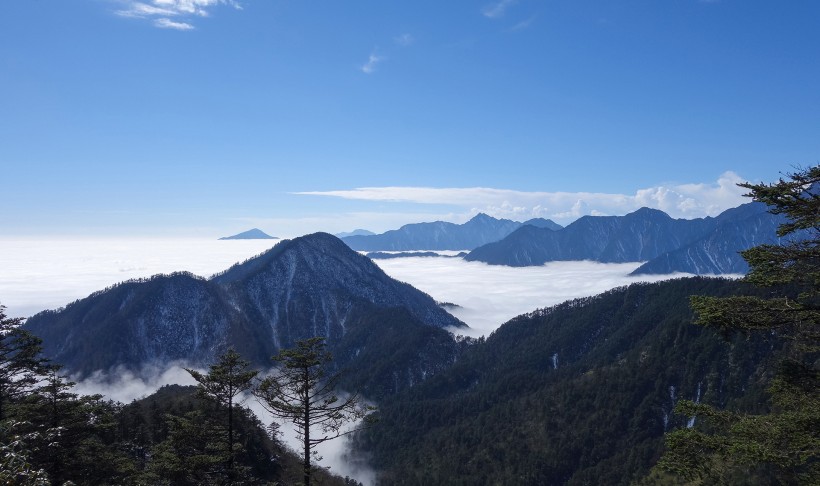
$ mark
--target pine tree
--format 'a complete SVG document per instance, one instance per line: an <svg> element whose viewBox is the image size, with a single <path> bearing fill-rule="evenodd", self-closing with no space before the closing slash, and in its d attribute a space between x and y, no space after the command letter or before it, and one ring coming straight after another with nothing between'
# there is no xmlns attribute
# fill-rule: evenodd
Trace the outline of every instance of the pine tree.
<svg viewBox="0 0 820 486"><path fill-rule="evenodd" d="M227 473L230 481L235 480L234 469L234 409L236 397L251 388L253 380L259 371L249 369L250 364L242 358L232 347L224 354L219 357L219 362L211 366L209 371L206 375L191 369L186 369L198 383L198 393L200 397L211 400L227 409Z"/></svg>
<svg viewBox="0 0 820 486"><path fill-rule="evenodd" d="M225 484L229 479L225 473L224 467L227 451L223 438L225 432L224 427L214 424L202 410L194 410L181 416L165 415L168 426L168 437L153 448L146 480L148 484L168 484L184 486L216 485Z"/></svg>
<svg viewBox="0 0 820 486"><path fill-rule="evenodd" d="M48 361L40 356L42 348L40 339L20 327L22 323L22 318L8 318L5 313L5 306L0 305L0 423L9 417L8 407L11 403L29 394L38 382L48 371Z"/></svg>
<svg viewBox="0 0 820 486"><path fill-rule="evenodd" d="M303 445L303 474L304 486L311 486L311 459L315 446L322 443L353 432L341 430L343 426L350 422L365 418L372 408L363 405L363 401L358 394L349 395L346 399L339 398L334 391L339 378L339 374L328 376L326 366L332 359L332 354L325 350L324 337L315 337L310 339L297 341L295 348L282 351L272 358L281 365L272 375L265 378L258 386L254 392L264 407L276 417L286 419L294 423L297 428L297 434ZM311 428L317 428L322 431L318 437L311 435Z"/></svg>
<svg viewBox="0 0 820 486"><path fill-rule="evenodd" d="M61 376L59 366L52 366L36 391L19 404L19 414L31 427L31 432L39 438L31 442L33 450L32 457L36 464L40 465L56 485L68 481L79 484L120 483L136 471L134 461L124 454L116 440L116 415L121 411L119 406L103 399L101 395L80 396L72 391L75 384Z"/></svg>
<svg viewBox="0 0 820 486"><path fill-rule="evenodd" d="M782 359L768 389L771 398L769 413L756 415L716 409L707 405L681 401L675 410L681 414L698 417L705 427L677 430L667 436L667 452L659 463L660 467L689 479L699 478L707 482L731 482L733 477L755 474L765 477L767 482L789 484L820 484L820 323L820 165L794 173L774 184L740 184L751 191L748 195L771 206L771 213L786 215L787 221L779 227L778 235L786 240L781 245L762 245L743 252L751 268L745 280L770 290L770 298L739 296L724 298L696 296L690 300L697 315L697 324L715 328L724 334L765 332L783 339Z"/></svg>

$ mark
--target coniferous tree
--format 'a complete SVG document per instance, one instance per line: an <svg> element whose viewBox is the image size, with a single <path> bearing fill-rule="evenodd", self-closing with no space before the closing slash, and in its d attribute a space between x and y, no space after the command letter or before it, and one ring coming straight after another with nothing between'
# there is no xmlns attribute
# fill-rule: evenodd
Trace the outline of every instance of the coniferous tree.
<svg viewBox="0 0 820 486"><path fill-rule="evenodd" d="M168 426L168 437L154 447L151 454L152 458L146 476L147 482L151 484L163 484L184 486L215 485L225 484L229 479L224 468L227 452L223 439L226 430L209 419L206 413L200 410L195 410L180 416L169 414L165 416Z"/></svg>
<svg viewBox="0 0 820 486"><path fill-rule="evenodd" d="M40 379L48 371L48 361L40 356L42 349L40 339L20 327L22 323L22 318L8 318L5 313L5 306L0 305L0 423L9 417L8 408L11 402L28 395Z"/></svg>
<svg viewBox="0 0 820 486"><path fill-rule="evenodd" d="M234 480L234 409L236 397L251 388L253 380L259 371L249 369L250 364L242 358L232 347L224 354L219 357L219 362L211 366L208 373L204 374L191 369L186 369L198 383L199 396L211 400L227 409L227 470L229 479Z"/></svg>
<svg viewBox="0 0 820 486"><path fill-rule="evenodd" d="M297 341L295 348L284 350L272 358L281 365L272 375L265 378L258 386L254 392L264 407L276 417L291 421L296 425L298 436L303 445L303 476L304 486L311 486L311 459L315 446L353 431L342 431L342 427L346 424L366 417L373 408L364 406L363 401L358 394L353 394L344 399L339 398L334 391L340 374L327 375L326 366L332 359L332 354L325 350L324 337L315 337L305 340ZM321 430L319 437L311 435L311 427Z"/></svg>
<svg viewBox="0 0 820 486"><path fill-rule="evenodd" d="M55 484L62 484L67 481L79 484L119 483L136 472L133 460L128 458L121 450L116 435L116 416L120 411L120 406L104 400L101 395L80 396L71 391L75 384L67 380L59 374L60 366L52 366L37 390L19 404L19 416L29 424L31 432L37 439L32 441L33 460L42 467Z"/></svg>
<svg viewBox="0 0 820 486"><path fill-rule="evenodd" d="M770 290L770 298L739 296L724 298L694 296L691 302L699 324L720 330L722 334L764 332L784 339L783 357L769 387L770 411L764 414L745 414L729 410L719 410L703 404L681 401L676 410L680 414L698 417L707 429L687 428L670 433L667 438L668 449L658 466L688 479L699 478L705 481L729 482L741 472L741 477L756 474L766 478L766 482L788 484L820 484L820 341L820 165L797 172L773 184L740 184L751 191L748 195L771 206L771 213L786 215L787 221L778 229L778 235L787 239L782 245L762 245L742 252L751 269L745 280Z"/></svg>

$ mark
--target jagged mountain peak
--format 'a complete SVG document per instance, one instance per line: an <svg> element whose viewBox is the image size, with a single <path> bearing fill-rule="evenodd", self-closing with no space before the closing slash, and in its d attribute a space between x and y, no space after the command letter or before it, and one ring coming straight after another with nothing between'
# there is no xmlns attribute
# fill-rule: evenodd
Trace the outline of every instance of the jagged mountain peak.
<svg viewBox="0 0 820 486"><path fill-rule="evenodd" d="M477 248L465 257L466 260L513 266L540 265L548 261L573 260L593 260L607 263L647 261L634 273L670 273L678 271L701 274L744 273L748 268L738 252L759 244L777 242L776 228L779 223L779 216L768 213L765 204L754 202L726 210L718 216L692 219L675 219L661 210L644 207L623 216L584 216L559 231L519 229L500 241Z"/></svg>
<svg viewBox="0 0 820 486"><path fill-rule="evenodd" d="M480 212L479 213L472 217L468 222L468 223L472 222L493 221L499 221L499 219L488 215L486 213Z"/></svg>

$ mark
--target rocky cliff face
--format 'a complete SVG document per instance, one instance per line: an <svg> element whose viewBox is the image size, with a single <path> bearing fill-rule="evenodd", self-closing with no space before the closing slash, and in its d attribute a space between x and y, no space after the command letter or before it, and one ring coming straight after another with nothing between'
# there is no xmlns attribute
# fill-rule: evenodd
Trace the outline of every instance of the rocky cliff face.
<svg viewBox="0 0 820 486"><path fill-rule="evenodd" d="M350 250L338 239L327 234L316 234L283 243L253 261L237 266L214 278L214 282L226 289L232 303L241 308L255 321L270 329L272 342L278 347L291 343L295 340L317 335L326 336L332 341L344 335L346 323L351 319L354 310L368 307L385 308L406 308L414 318L434 327L461 327L462 323L440 308L430 296L389 277L369 259Z"/></svg>

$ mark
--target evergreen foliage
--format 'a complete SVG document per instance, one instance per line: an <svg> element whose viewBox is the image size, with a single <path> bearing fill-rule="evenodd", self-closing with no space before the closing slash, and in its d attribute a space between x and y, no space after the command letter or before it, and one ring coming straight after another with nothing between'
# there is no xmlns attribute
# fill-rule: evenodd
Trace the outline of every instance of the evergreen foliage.
<svg viewBox="0 0 820 486"><path fill-rule="evenodd" d="M315 337L305 340L297 341L295 348L280 351L273 359L280 363L280 367L260 383L255 390L255 394L266 409L276 417L291 421L296 425L298 437L303 442L303 486L310 486L312 475L311 459L317 445L353 432L341 430L344 425L364 418L372 409L363 405L362 400L356 393L343 398L336 396L335 389L339 378L338 374L328 375L326 368L328 363L332 361L332 355L325 348L324 337ZM316 428L320 431L319 435L310 435Z"/></svg>
<svg viewBox="0 0 820 486"><path fill-rule="evenodd" d="M48 362L40 356L42 348L40 339L20 327L23 319L6 317L5 306L0 305L0 423L9 416L7 409L12 402L25 396L48 370Z"/></svg>
<svg viewBox="0 0 820 486"><path fill-rule="evenodd" d="M753 294L756 290L743 283L724 279L690 278L651 284L635 284L593 297L574 300L512 319L486 338L469 347L452 367L401 394L381 400L377 414L379 424L356 436L357 447L368 453L384 484L597 484L626 485L643 478L662 453L664 431L688 423L688 418L671 414L675 404L681 398L696 398L700 389L700 402L754 411L764 390L757 384L778 344L767 336L725 342L716 332L691 325L690 294L729 296L741 292Z"/></svg>
<svg viewBox="0 0 820 486"><path fill-rule="evenodd" d="M783 342L783 353L768 386L768 408L755 414L684 401L678 404L677 413L702 418L703 427L673 431L667 438L668 449L659 466L688 480L729 483L742 476L745 483L755 478L770 484L820 484L820 332L820 183L820 165L797 172L773 184L740 184L751 191L748 195L771 206L771 213L786 215L787 221L779 227L778 234L786 240L780 245L761 245L742 253L751 269L745 280L766 290L766 297L742 295L725 298L695 296L690 303L697 314L697 324L718 330L728 337L736 333L750 336L765 334L775 336Z"/></svg>
<svg viewBox="0 0 820 486"><path fill-rule="evenodd" d="M225 443L227 450L227 460L226 469L229 483L235 481L234 462L234 427L233 420L234 404L238 395L250 389L258 371L250 369L250 363L242 359L240 355L232 348L219 357L218 363L211 365L209 373L204 375L196 370L186 369L198 383L198 392L200 397L212 400L227 410L226 419L226 432Z"/></svg>
<svg viewBox="0 0 820 486"><path fill-rule="evenodd" d="M234 401L238 394L248 389L256 372L232 350L226 353L208 374L193 373L201 387L167 386L149 397L124 405L105 400L99 395L81 396L73 392L74 384L60 374L61 368L41 356L40 339L19 328L21 319L7 318L0 305L0 386L3 416L0 420L0 483L29 486L118 484L125 485L292 484L299 481L302 468L300 459L269 433L249 410ZM358 485L355 480L333 476L322 468L313 472L326 486Z"/></svg>

